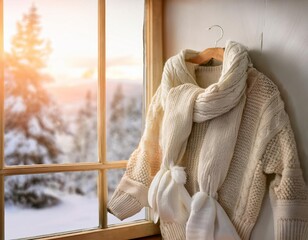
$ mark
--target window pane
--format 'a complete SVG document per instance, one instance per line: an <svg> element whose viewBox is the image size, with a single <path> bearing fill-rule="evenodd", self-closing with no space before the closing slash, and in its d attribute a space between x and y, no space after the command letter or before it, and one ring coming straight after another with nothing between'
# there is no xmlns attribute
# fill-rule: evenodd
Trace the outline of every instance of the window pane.
<svg viewBox="0 0 308 240"><path fill-rule="evenodd" d="M57 173L9 176L5 178L5 239L12 239L50 234L98 227L99 223L98 211L97 180L98 175L96 171L89 171L85 172L79 172Z"/></svg>
<svg viewBox="0 0 308 240"><path fill-rule="evenodd" d="M107 88L106 101L107 145L107 159L111 161L128 159L130 155L137 146L140 139L142 127L143 84L143 29L144 7L144 0L106 0L106 84Z"/></svg>
<svg viewBox="0 0 308 240"><path fill-rule="evenodd" d="M53 163L82 162L97 161L97 76L98 54L98 0L68 0L64 1L38 0L4 0L4 38L5 60L5 161L7 165L23 165Z"/></svg>
<svg viewBox="0 0 308 240"><path fill-rule="evenodd" d="M124 169L111 169L113 170L108 170L107 174L108 184L108 199L110 199L120 181L125 171ZM146 208L143 208L141 211L133 216L122 221L117 218L111 214L109 212L107 219L108 225L116 224L125 223L146 219Z"/></svg>

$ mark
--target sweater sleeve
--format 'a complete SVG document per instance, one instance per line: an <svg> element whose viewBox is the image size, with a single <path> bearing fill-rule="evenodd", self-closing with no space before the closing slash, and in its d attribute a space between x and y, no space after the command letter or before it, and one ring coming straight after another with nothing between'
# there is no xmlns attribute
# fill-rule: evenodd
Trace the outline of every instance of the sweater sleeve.
<svg viewBox="0 0 308 240"><path fill-rule="evenodd" d="M107 206L108 211L117 217L122 220L131 216L140 211L143 207L148 206L147 194L149 186L153 177L159 169L161 161L161 152L159 143L161 123L163 115L163 110L161 102L161 86L160 86L153 97L147 113L145 126L143 134L137 148L131 155L128 161L126 172L120 182L112 196Z"/></svg>
<svg viewBox="0 0 308 240"><path fill-rule="evenodd" d="M278 95L269 106L269 111L266 111L268 118L270 115L266 131L268 134L273 133L275 134L267 142L262 159L265 173L274 175L274 178L270 185L270 197L274 215L275 233L275 238L281 240L301 240L308 239L308 190L303 177L298 156L294 137L288 117L283 107L283 103Z"/></svg>

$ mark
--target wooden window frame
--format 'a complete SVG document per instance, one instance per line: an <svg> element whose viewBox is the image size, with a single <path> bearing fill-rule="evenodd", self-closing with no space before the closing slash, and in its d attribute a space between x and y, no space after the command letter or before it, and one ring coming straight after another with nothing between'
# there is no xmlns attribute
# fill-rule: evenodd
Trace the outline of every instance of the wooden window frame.
<svg viewBox="0 0 308 240"><path fill-rule="evenodd" d="M159 227L150 220L150 213L148 213L145 220L125 224L110 226L107 225L107 181L106 174L107 170L125 168L128 160L108 162L106 159L106 144L105 117L98 120L98 128L99 136L98 140L99 150L99 161L95 163L50 164L23 166L5 166L4 161L4 61L3 18L3 0L0 0L0 52L1 56L0 65L0 240L4 240L5 235L4 200L4 177L9 175L34 174L60 172L70 172L95 170L99 172L98 196L99 200L99 227L91 230L82 230L69 233L58 233L45 237L33 237L46 240L80 240L89 239L93 240L106 239L131 239L154 235L159 233ZM147 109L152 97L160 83L163 65L162 28L163 0L145 0L145 21L144 36L145 50L144 65L145 75L144 83L145 99L145 109ZM99 22L99 64L98 84L99 90L99 103L98 116L105 116L105 89L106 76L105 65L105 0L98 0Z"/></svg>

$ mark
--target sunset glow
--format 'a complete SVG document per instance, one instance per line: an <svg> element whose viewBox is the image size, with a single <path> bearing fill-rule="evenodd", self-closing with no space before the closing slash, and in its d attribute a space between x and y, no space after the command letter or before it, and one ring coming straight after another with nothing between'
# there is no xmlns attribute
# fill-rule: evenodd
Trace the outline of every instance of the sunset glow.
<svg viewBox="0 0 308 240"><path fill-rule="evenodd" d="M29 8L34 4L36 6L38 13L41 17L41 37L51 41L52 52L49 58L48 65L46 70L54 79L53 85L68 85L79 82L84 72L92 69L96 71L97 67L97 53L98 49L97 42L97 1L88 1L84 0L78 1L78 5L75 0L65 0L67 1L55 0L52 1L48 0L6 0L4 3L4 47L5 51L10 51L10 44L11 38L16 32L16 22L22 20L23 14L28 12ZM96 80L96 75L92 75L90 80Z"/></svg>
<svg viewBox="0 0 308 240"><path fill-rule="evenodd" d="M98 47L98 1L96 0L26 0L4 0L4 48L6 52L10 51L10 44L12 36L16 33L16 22L21 20L24 13L26 13L33 4L38 8L38 14L41 16L42 38L51 40L52 51L48 63L47 71L54 79L50 86L69 85L92 81L97 81ZM142 30L143 16L143 1L139 0L134 0L134 5L129 1L110 0L105 2L107 10L106 17L106 43L107 63L106 76L108 81L125 81L140 82L143 76L142 61L143 56L142 41L140 34ZM120 5L125 11L116 11Z"/></svg>

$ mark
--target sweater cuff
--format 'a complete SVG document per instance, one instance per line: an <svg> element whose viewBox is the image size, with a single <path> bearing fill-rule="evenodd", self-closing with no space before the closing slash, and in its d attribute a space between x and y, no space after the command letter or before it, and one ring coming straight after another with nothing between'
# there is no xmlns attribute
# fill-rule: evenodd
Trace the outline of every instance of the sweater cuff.
<svg viewBox="0 0 308 240"><path fill-rule="evenodd" d="M107 206L107 211L114 215L121 220L123 220L134 215L140 211L143 207L139 201L127 193L123 192L119 190L116 190L113 195Z"/></svg>
<svg viewBox="0 0 308 240"><path fill-rule="evenodd" d="M308 236L308 206L307 202L303 202L298 200L291 201L285 200L278 200L273 204L274 216L276 227L276 239L283 240L290 240L288 239L297 240L306 240Z"/></svg>
<svg viewBox="0 0 308 240"><path fill-rule="evenodd" d="M291 240L289 239L296 240L306 240L308 236L308 221L297 219L279 219L277 223L277 235L276 239L283 240Z"/></svg>
<svg viewBox="0 0 308 240"><path fill-rule="evenodd" d="M148 188L142 184L126 176L124 176L121 180L116 190L113 194L111 199L107 205L107 210L121 220L123 220L139 212L143 207L147 207L148 203L147 198Z"/></svg>

